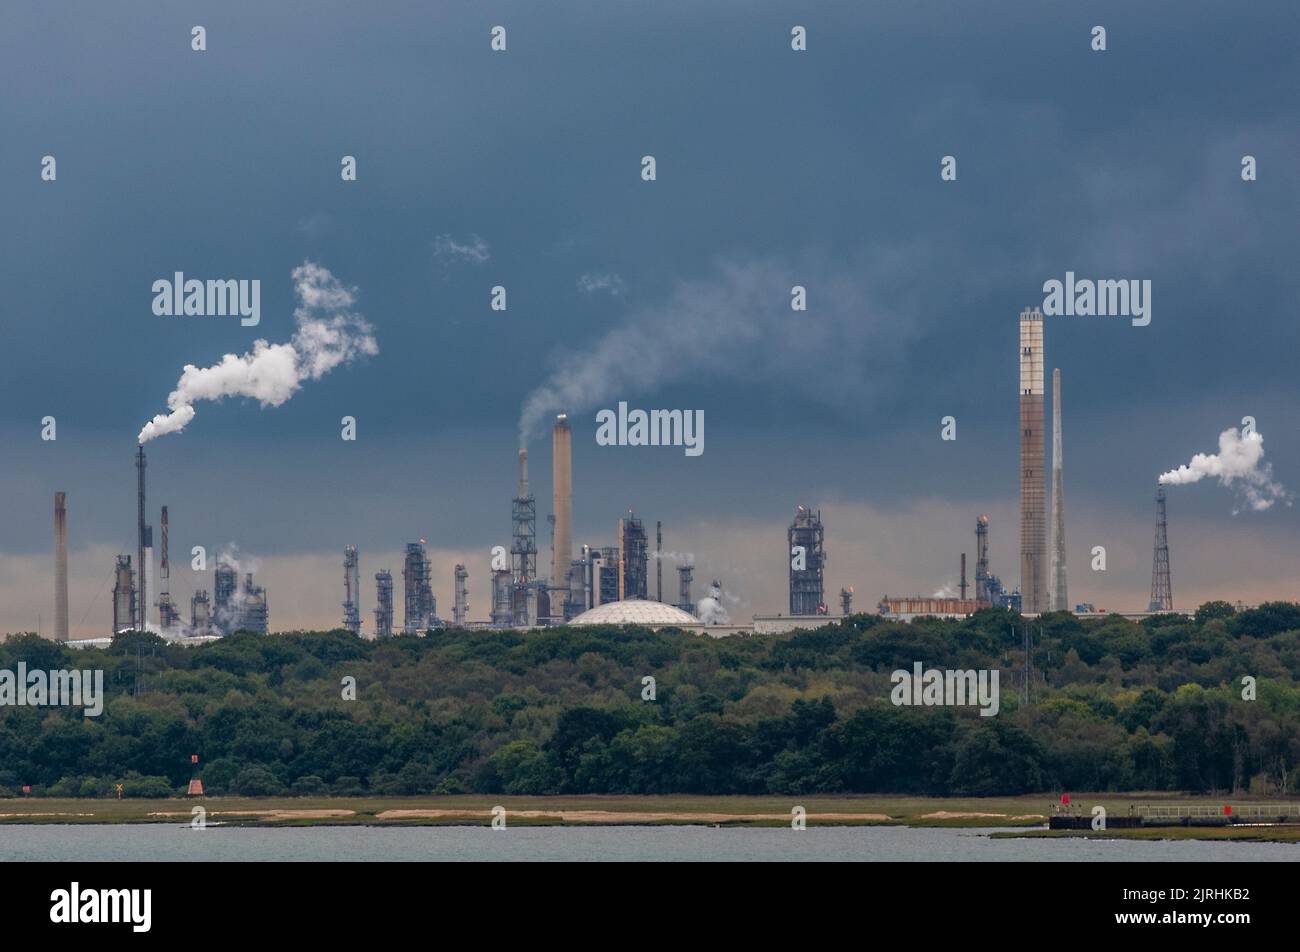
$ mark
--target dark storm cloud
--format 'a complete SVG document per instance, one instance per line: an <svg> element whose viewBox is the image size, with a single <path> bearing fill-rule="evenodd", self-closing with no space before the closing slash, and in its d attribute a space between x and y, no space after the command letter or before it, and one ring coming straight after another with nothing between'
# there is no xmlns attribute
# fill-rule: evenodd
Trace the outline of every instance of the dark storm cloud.
<svg viewBox="0 0 1300 952"><path fill-rule="evenodd" d="M412 526L452 547L483 549L507 534L512 452L520 407L563 361L601 354L629 326L653 349L655 320L671 335L684 286L705 300L728 291L721 261L809 284L810 310L738 347L734 332L684 372L625 380L638 405L703 407L709 416L709 452L698 460L595 449L591 420L574 420L578 519L598 542L633 502L680 524L760 520L780 546L788 505L820 495L900 510L929 495L979 511L1016 493L1016 313L1063 273L1153 280L1153 324L1052 318L1046 357L1066 378L1067 498L1145 528L1154 479L1248 414L1257 418L1279 479L1298 482L1294 245L1298 212L1294 5L1048 4L668 3L650 6L385 4L381 13L342 3L117 9L92 2L5 9L0 37L0 194L6 275L0 416L6 554L49 550L48 495L69 488L74 541L112 546L131 535L133 436L182 367L293 334L291 268L311 256L361 288L384 353L265 415L253 406L214 406L184 445L158 448L153 471L181 531L239 541L260 554L395 549ZM176 271L263 280L262 324L154 317L149 284ZM1232 519L1207 486L1171 493L1171 513ZM432 253L441 239L488 253L450 269ZM583 275L618 275L622 294L584 293ZM509 27L509 53L490 53L488 28ZM1240 156L1258 156L1260 181L1240 182ZM808 53L789 51L792 24L809 27ZM58 444L39 442L39 419L59 418ZM1087 49L1093 23L1109 28L1107 53ZM188 50L192 24L208 27L208 53ZM957 443L938 441L940 417L958 417ZM358 443L337 439L342 415L358 418ZM657 156L659 181L639 181L641 155ZM58 157L58 182L38 180L43 154ZM341 156L357 156L358 182L339 181ZM509 311L489 311L489 290L508 287ZM957 157L958 181L939 182L941 156ZM828 298L863 302L860 314L822 308ZM688 363L677 340L663 340L673 368ZM1295 528L1295 509L1267 514Z"/></svg>

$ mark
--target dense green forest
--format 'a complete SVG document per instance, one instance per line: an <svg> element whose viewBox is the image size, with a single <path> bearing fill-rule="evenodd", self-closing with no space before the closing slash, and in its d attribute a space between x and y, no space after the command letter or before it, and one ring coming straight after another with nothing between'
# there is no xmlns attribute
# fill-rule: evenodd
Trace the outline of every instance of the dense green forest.
<svg viewBox="0 0 1300 952"><path fill-rule="evenodd" d="M1278 602L1241 612L1222 602L1203 605L1193 619L1164 614L1136 623L1114 616L1086 620L1058 612L1032 621L1030 701L1023 704L1022 618L990 609L962 621L923 619L906 625L866 615L799 634L716 639L679 631L636 628L558 628L533 632L441 630L372 643L344 631L233 635L199 647L172 646L149 634L123 634L104 650L76 650L27 634L0 643L0 669L103 669L107 696L101 717L84 717L81 708L0 707L0 795L14 795L29 784L33 795L109 796L120 781L129 797L183 794L197 753L208 794L401 795L441 793L580 794L879 793L997 795L1052 791L1175 790L1293 795L1300 781L1300 605ZM1001 711L981 718L976 708L899 707L890 703L891 672L919 661L927 667L1001 670ZM1245 676L1257 679L1257 699L1242 699ZM641 698L646 676L655 678L655 700ZM355 678L356 699L345 699L345 678Z"/></svg>

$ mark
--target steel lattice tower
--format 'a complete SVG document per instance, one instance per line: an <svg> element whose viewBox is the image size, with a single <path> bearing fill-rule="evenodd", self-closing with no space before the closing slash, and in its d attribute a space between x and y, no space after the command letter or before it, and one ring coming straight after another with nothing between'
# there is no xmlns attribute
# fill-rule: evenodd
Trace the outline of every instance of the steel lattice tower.
<svg viewBox="0 0 1300 952"><path fill-rule="evenodd" d="M536 520L536 501L529 489L527 450L522 448L518 451L518 485L517 494L512 501L512 567L511 608L512 624L517 627L529 627L536 622L536 603L538 583L536 562L537 552L535 540Z"/></svg>
<svg viewBox="0 0 1300 952"><path fill-rule="evenodd" d="M1152 612L1173 611L1173 605L1170 576L1169 554L1167 536L1166 494L1163 487L1158 486L1156 494L1156 518L1151 595L1148 610Z"/></svg>

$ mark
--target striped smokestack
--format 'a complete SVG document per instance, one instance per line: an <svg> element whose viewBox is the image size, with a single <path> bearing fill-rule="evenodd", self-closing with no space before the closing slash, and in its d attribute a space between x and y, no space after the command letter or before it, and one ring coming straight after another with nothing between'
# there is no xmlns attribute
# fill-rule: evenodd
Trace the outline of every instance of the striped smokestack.
<svg viewBox="0 0 1300 952"><path fill-rule="evenodd" d="M61 491L54 494L55 575L55 618L54 639L60 641L67 641L69 637L68 628L67 546L67 532L66 493Z"/></svg>
<svg viewBox="0 0 1300 952"><path fill-rule="evenodd" d="M554 426L552 436L552 474L554 526L554 548L552 589L568 588L568 574L572 557L572 433L565 414L558 414Z"/></svg>
<svg viewBox="0 0 1300 952"><path fill-rule="evenodd" d="M1022 609L1025 613L1036 614L1049 610L1047 586L1047 548L1044 410L1043 337L1043 318L1040 308L1023 310L1020 316L1020 453L1021 467L1020 496L1021 500L1020 535Z"/></svg>

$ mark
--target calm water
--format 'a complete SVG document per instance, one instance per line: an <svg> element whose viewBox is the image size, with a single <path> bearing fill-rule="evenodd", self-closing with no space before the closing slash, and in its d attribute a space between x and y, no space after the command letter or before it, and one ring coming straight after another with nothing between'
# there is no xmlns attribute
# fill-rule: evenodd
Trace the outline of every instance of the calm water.
<svg viewBox="0 0 1300 952"><path fill-rule="evenodd" d="M989 839L989 830L913 829L899 827L811 828L806 830L687 827L521 828L498 830L482 827L321 827L282 829L209 827L206 831L168 825L0 825L0 862L19 860L136 861L162 860L241 861L475 860L480 861L860 861L883 860L932 861L1300 861L1300 845L1242 843Z"/></svg>

